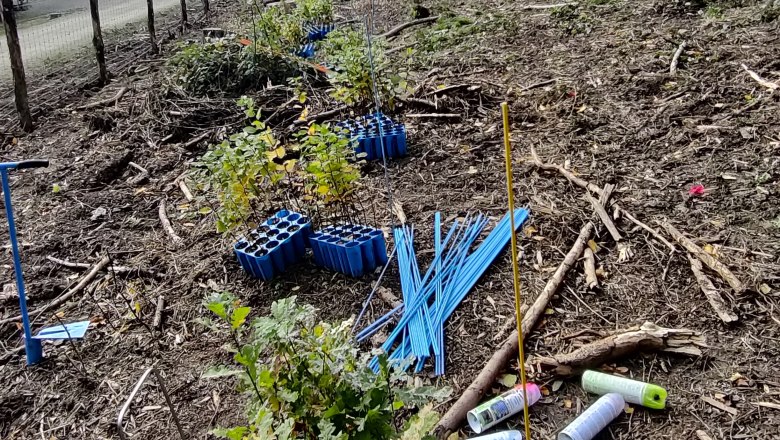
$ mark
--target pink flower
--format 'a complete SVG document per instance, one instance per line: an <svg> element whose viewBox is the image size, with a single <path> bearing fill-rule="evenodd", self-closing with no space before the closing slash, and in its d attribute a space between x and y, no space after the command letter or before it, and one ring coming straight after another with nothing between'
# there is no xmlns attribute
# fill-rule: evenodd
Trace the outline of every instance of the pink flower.
<svg viewBox="0 0 780 440"><path fill-rule="evenodd" d="M695 197L701 196L705 194L705 188L704 186L700 184L696 184L696 185L691 186L688 192L690 196Z"/></svg>

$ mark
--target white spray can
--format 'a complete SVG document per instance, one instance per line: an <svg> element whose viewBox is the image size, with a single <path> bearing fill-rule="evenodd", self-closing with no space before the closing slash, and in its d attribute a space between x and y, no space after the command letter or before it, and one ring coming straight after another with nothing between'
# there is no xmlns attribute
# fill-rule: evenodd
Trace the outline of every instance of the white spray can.
<svg viewBox="0 0 780 440"><path fill-rule="evenodd" d="M558 434L557 440L591 440L623 411L625 406L625 401L621 395L616 393L610 393L602 396Z"/></svg>
<svg viewBox="0 0 780 440"><path fill-rule="evenodd" d="M522 385L518 385L512 389L478 406L467 413L467 420L472 430L477 434L481 433L500 422L519 412L523 411L524 406ZM536 384L528 383L526 387L526 391L529 407L537 402L541 397L541 393L539 388Z"/></svg>
<svg viewBox="0 0 780 440"><path fill-rule="evenodd" d="M471 438L474 440L523 440L523 436L521 432L516 430L512 430L508 431L504 431L484 436L477 437Z"/></svg>

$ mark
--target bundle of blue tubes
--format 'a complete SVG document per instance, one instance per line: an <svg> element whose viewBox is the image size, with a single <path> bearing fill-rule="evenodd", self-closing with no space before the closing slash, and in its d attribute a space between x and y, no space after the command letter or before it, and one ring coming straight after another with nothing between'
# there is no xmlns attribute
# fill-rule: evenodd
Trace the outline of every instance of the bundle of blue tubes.
<svg viewBox="0 0 780 440"><path fill-rule="evenodd" d="M383 233L381 230L365 226L347 224L329 226L311 235L309 241L312 248L315 264L322 267L354 277L359 277L366 273L372 272L376 267L385 265L388 260L386 245Z"/></svg>
<svg viewBox="0 0 780 440"><path fill-rule="evenodd" d="M406 128L403 124L395 122L389 117L378 112L373 114L354 119L341 122L336 125L348 131L350 137L355 143L355 151L358 157L364 157L368 160L376 160L384 158L393 158L406 156L407 152Z"/></svg>
<svg viewBox="0 0 780 440"><path fill-rule="evenodd" d="M335 24L311 23L305 26L304 25L304 30L307 34L307 40L311 42L319 41L324 39L327 35L335 29Z"/></svg>
<svg viewBox="0 0 780 440"><path fill-rule="evenodd" d="M394 231L403 303L368 326L357 335L357 341L365 341L380 329L392 322L392 318L402 312L395 327L381 347L384 352L389 353L389 359L403 368L410 366L410 357L416 362L416 372L422 371L428 358L434 357L434 373L438 376L445 374L445 363L444 324L511 239L511 225L509 215L504 216L492 231L472 253L471 248L489 221L482 214L470 215L461 221L456 220L442 240L441 217L437 211L434 218L434 259L422 277L414 247L414 230L407 226L397 227ZM514 213L515 228L519 228L528 219L529 211L525 209L517 209ZM370 365L376 372L379 367L379 359L375 356Z"/></svg>
<svg viewBox="0 0 780 440"><path fill-rule="evenodd" d="M293 51L295 55L301 58L308 59L313 58L315 54L315 47L314 43L308 43L303 45L298 49Z"/></svg>
<svg viewBox="0 0 780 440"><path fill-rule="evenodd" d="M302 214L285 210L281 210L250 232L247 236L240 239L234 246L234 250L241 267L248 273L257 278L264 280L269 280L277 274L284 272L288 267L301 261L305 255L308 238L311 234L311 220Z"/></svg>

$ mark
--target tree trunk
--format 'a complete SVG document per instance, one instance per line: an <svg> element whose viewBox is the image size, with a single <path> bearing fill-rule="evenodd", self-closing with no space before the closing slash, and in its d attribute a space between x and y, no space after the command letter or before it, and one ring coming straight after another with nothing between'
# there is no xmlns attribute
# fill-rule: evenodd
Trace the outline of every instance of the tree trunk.
<svg viewBox="0 0 780 440"><path fill-rule="evenodd" d="M208 0L203 0L203 10L205 15L208 15L210 12L210 1Z"/></svg>
<svg viewBox="0 0 780 440"><path fill-rule="evenodd" d="M11 68L14 81L15 102L17 111L19 115L21 128L27 132L31 132L34 127L29 107L26 80L16 23L12 0L2 0L1 16L3 20L9 52Z"/></svg>
<svg viewBox="0 0 780 440"><path fill-rule="evenodd" d="M93 45L94 47L99 70L99 76L101 84L107 84L109 80L108 75L105 58L105 50L100 21L98 0L89 0L93 31Z"/></svg>
<svg viewBox="0 0 780 440"><path fill-rule="evenodd" d="M186 26L188 22L188 18L186 0L180 0L181 10L182 15L181 20L181 32L184 33L185 27Z"/></svg>
<svg viewBox="0 0 780 440"><path fill-rule="evenodd" d="M154 4L153 0L147 0L148 27L149 34L150 38L151 50L153 54L158 54L159 50L156 39L155 23L154 12Z"/></svg>

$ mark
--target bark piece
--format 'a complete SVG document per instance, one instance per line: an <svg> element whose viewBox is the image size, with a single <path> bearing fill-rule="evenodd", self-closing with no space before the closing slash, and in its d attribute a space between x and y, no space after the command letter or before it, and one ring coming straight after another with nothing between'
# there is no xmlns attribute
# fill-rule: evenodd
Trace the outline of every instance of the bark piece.
<svg viewBox="0 0 780 440"><path fill-rule="evenodd" d="M598 278L596 274L595 261L595 257L592 251L589 247L586 247L584 251L584 261L583 259L584 270L586 277L586 282L590 290L594 289L598 287Z"/></svg>
<svg viewBox="0 0 780 440"><path fill-rule="evenodd" d="M593 368L615 359L621 358L639 351L664 351L694 356L698 356L702 354L700 347L706 347L706 341L700 333L692 330L663 328L647 321L640 327L635 327L585 345L567 354L562 354L551 357L545 357L529 360L530 364L538 364L544 369L553 369L555 374L563 376L568 376L576 374L587 368Z"/></svg>

